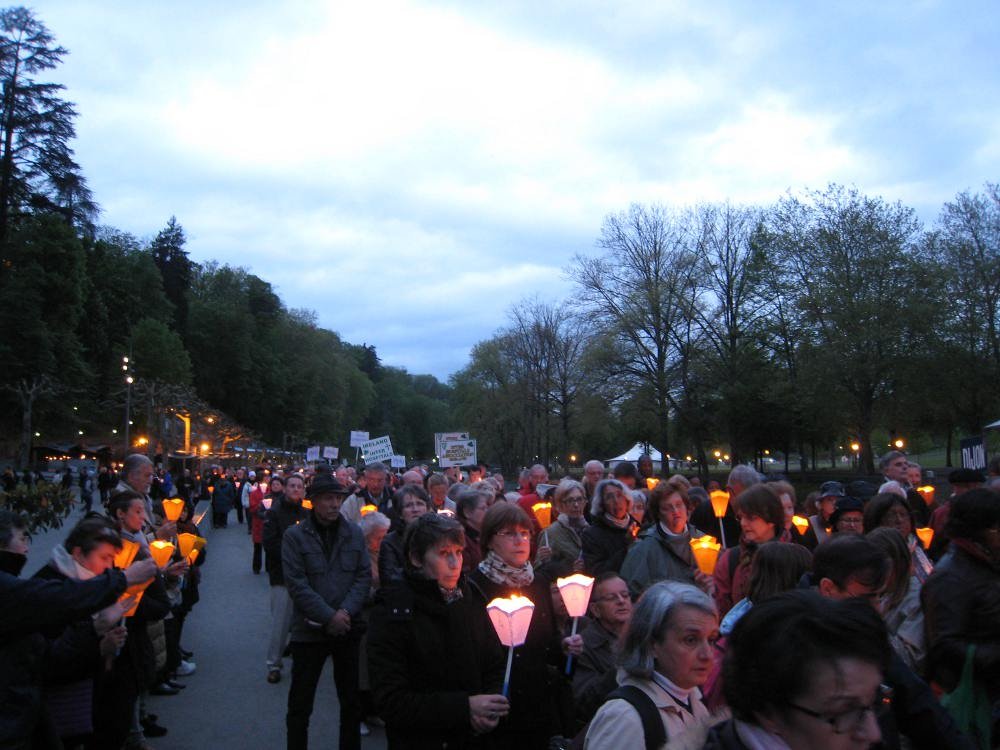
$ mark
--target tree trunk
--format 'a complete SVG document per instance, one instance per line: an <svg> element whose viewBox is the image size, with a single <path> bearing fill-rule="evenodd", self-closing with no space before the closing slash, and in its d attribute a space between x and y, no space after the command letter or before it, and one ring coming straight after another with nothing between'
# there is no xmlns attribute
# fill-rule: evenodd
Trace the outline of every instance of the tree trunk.
<svg viewBox="0 0 1000 750"><path fill-rule="evenodd" d="M952 460L953 438L953 433L954 431L950 425L949 426L946 442L946 467L951 468L953 465Z"/></svg>
<svg viewBox="0 0 1000 750"><path fill-rule="evenodd" d="M24 390L21 397L22 405L22 427L18 458L18 467L23 469L29 466L31 444L32 442L32 426L34 394L32 391Z"/></svg>

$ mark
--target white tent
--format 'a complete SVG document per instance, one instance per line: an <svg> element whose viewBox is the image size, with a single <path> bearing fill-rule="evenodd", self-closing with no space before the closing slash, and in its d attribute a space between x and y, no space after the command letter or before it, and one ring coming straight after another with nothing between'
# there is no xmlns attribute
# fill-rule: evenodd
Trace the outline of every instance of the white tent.
<svg viewBox="0 0 1000 750"><path fill-rule="evenodd" d="M613 469L621 462L628 461L635 464L641 455L645 453L649 455L653 462L654 470L660 469L662 464L662 454L651 445L637 442L636 444L620 455L606 460L605 462L609 469Z"/></svg>
<svg viewBox="0 0 1000 750"><path fill-rule="evenodd" d="M985 430L996 429L1000 429L1000 420L999 420L989 424L984 427Z"/></svg>

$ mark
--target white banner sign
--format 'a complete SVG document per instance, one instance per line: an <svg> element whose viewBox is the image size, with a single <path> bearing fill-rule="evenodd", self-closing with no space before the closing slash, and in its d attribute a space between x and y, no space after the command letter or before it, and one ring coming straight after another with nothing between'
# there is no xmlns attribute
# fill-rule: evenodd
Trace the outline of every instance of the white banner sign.
<svg viewBox="0 0 1000 750"><path fill-rule="evenodd" d="M435 433L435 455L440 457L444 450L443 443L450 441L466 441L471 438L467 432L449 432L445 433Z"/></svg>
<svg viewBox="0 0 1000 750"><path fill-rule="evenodd" d="M393 455L391 458L391 468L405 468L406 464L405 455Z"/></svg>
<svg viewBox="0 0 1000 750"><path fill-rule="evenodd" d="M366 431L350 431L350 447L361 447L363 443L369 440L369 433Z"/></svg>
<svg viewBox="0 0 1000 750"><path fill-rule="evenodd" d="M394 454L389 436L384 436L363 442L360 447L362 455L367 463L379 461L385 462L390 460Z"/></svg>
<svg viewBox="0 0 1000 750"><path fill-rule="evenodd" d="M458 440L454 441L445 441L442 445L439 462L441 467L460 467L473 465L477 463L476 446L476 440Z"/></svg>
<svg viewBox="0 0 1000 750"><path fill-rule="evenodd" d="M322 454L323 458L332 459L337 459L339 456L339 448L335 446L324 446Z"/></svg>
<svg viewBox="0 0 1000 750"><path fill-rule="evenodd" d="M309 446L306 453L306 462L314 462L319 460L320 456L320 446Z"/></svg>

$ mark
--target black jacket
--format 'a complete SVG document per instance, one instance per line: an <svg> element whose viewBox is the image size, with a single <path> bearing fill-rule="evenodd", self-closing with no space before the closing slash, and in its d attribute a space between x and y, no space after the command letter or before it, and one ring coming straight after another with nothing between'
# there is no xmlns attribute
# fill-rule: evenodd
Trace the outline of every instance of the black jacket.
<svg viewBox="0 0 1000 750"><path fill-rule="evenodd" d="M270 585L285 585L282 563L282 541L285 531L307 517L310 512L300 505L286 501L284 494L274 496L272 506L269 510L265 511L263 533L263 546L266 553L266 567L270 581Z"/></svg>
<svg viewBox="0 0 1000 750"><path fill-rule="evenodd" d="M586 573L595 577L604 572L618 572L621 568L628 550L634 539L632 532L632 525L638 526L634 521L628 528L619 528L611 524L602 516L595 519L582 533L582 552Z"/></svg>
<svg viewBox="0 0 1000 750"><path fill-rule="evenodd" d="M403 531L390 531L384 538L380 547L378 559L379 584L381 588L385 588L393 582L401 580L404 576L405 566L403 547Z"/></svg>
<svg viewBox="0 0 1000 750"><path fill-rule="evenodd" d="M928 676L949 691L956 687L961 675L968 644L976 644L974 671L976 680L987 687L991 701L1000 700L1000 570L984 557L975 556L965 549L962 540L952 541L949 551L943 556L922 588L921 595L928 652Z"/></svg>
<svg viewBox="0 0 1000 750"><path fill-rule="evenodd" d="M506 655L496 639L485 609L462 581L463 598L451 604L445 603L435 582L408 575L381 590L371 617L367 653L376 705L387 726L389 749L458 748L483 747L487 739L472 736L468 698L473 695L501 693Z"/></svg>
<svg viewBox="0 0 1000 750"><path fill-rule="evenodd" d="M548 731L550 735L561 733L561 727L557 726L555 698L562 688L555 680L562 680L565 660L561 650L561 636L556 623L548 579L537 576L529 586L520 589L497 584L486 578L477 567L468 577L468 583L473 597L484 611L490 601L516 594L525 596L535 604L525 644L515 648L509 688L510 714L502 720L496 731L499 737L509 731L514 733ZM506 651L501 645L491 624L489 630L497 646Z"/></svg>
<svg viewBox="0 0 1000 750"><path fill-rule="evenodd" d="M47 729L41 705L42 676L48 660L48 645L42 629L65 627L111 604L124 592L126 585L124 574L114 569L85 582L17 578L24 557L0 550L0 650L0 748L46 747L33 739L41 729Z"/></svg>

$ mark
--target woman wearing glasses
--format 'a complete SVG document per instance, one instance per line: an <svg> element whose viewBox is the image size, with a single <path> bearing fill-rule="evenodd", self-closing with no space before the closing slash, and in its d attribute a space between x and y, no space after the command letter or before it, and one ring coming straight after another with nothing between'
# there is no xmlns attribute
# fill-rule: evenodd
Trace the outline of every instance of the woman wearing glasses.
<svg viewBox="0 0 1000 750"><path fill-rule="evenodd" d="M554 492L554 504L559 516L549 527L538 534L536 542L537 550L535 565L536 571L544 571L547 577L567 576L574 572L581 572L583 568L582 547L582 533L588 526L584 513L586 502L585 491L581 482L567 478L561 481Z"/></svg>
<svg viewBox="0 0 1000 750"><path fill-rule="evenodd" d="M858 600L833 601L810 591L795 591L771 598L754 607L737 624L729 640L724 666L726 698L734 717L712 729L705 747L709 750L744 750L752 748L779 748L793 750L862 750L881 740L878 718L891 707L890 697L882 682L891 655L885 627L874 608Z"/></svg>
<svg viewBox="0 0 1000 750"><path fill-rule="evenodd" d="M533 528L531 520L519 506L508 503L497 503L488 509L482 521L480 540L483 559L469 576L470 589L484 609L492 599L518 595L526 597L535 605L525 644L515 649L509 684L510 714L501 720L493 738L494 746L519 750L546 749L551 737L564 733L557 719L553 697L563 687L556 682L562 679L565 653L579 655L582 650L582 637L578 635L563 639L556 626L548 578L536 575L529 560Z"/></svg>

